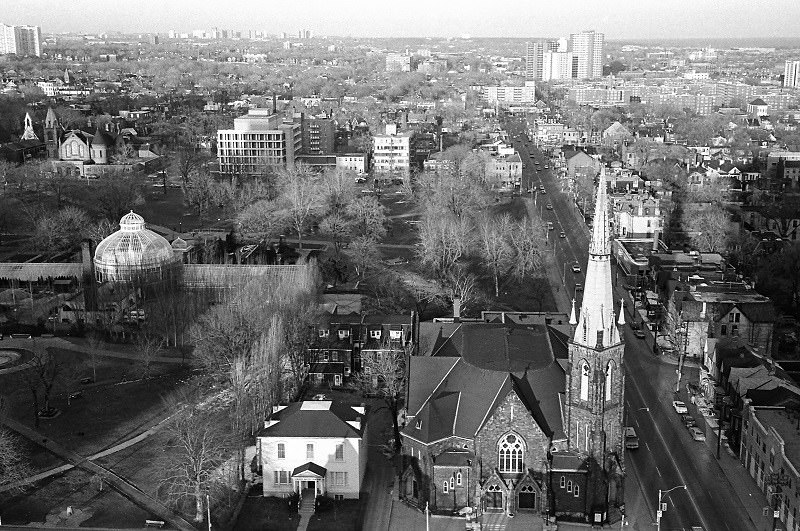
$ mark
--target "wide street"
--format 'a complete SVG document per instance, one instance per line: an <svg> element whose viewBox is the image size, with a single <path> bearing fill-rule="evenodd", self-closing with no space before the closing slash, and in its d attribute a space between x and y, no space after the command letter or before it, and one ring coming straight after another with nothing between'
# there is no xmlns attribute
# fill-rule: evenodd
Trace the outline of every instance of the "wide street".
<svg viewBox="0 0 800 531"><path fill-rule="evenodd" d="M658 491L686 485L688 489L678 488L663 496L667 509L661 521L661 530L688 529L698 525L707 531L757 529L716 460L716 438L694 406L690 404L684 388L679 399L687 403L698 424L706 432L707 442L694 441L672 407L676 377L676 366L654 356L649 342L636 338L629 327L625 325L626 405L626 424L635 427L640 439L640 448L626 452L626 467L633 467L642 484L626 483L626 497L630 505L633 497L644 497L655 527ZM509 124L508 128L515 146L527 166L523 172L522 191L543 186L547 193L536 193L536 204L545 222L552 222L555 228L550 231L549 245L555 245L555 258L567 297L575 296L578 310L583 291L575 291L575 283L583 283L588 256L589 232L571 198L561 191L561 186L552 169L544 169L552 164L543 153L521 135L523 131L518 124ZM685 368L682 382L689 381L690 374L696 378L698 369ZM581 273L572 273L572 263L580 264ZM622 288L615 286L618 299L623 296ZM627 318L630 322L632 308L628 307ZM733 459L723 452L720 459ZM635 528L644 530L640 521ZM563 230L565 238L558 237Z"/></svg>

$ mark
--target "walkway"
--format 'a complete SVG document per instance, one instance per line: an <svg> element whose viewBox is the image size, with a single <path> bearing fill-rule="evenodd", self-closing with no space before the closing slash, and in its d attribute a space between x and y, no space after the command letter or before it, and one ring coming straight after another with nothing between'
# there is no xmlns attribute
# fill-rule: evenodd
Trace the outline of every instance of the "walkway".
<svg viewBox="0 0 800 531"><path fill-rule="evenodd" d="M314 491L310 489L306 489L303 493L298 512L301 518L298 524L297 531L306 531L310 521L311 516L313 516L315 509L315 495Z"/></svg>
<svg viewBox="0 0 800 531"><path fill-rule="evenodd" d="M158 518L168 523L171 527L183 531L196 531L195 527L176 513L146 494L124 478L109 470L67 449L55 441L45 437L40 433L11 418L5 417L2 421L7 427L66 461L94 475L100 476L104 481L121 494Z"/></svg>
<svg viewBox="0 0 800 531"><path fill-rule="evenodd" d="M157 432L166 423L174 416L174 414L161 420L157 423L143 432L133 437L87 457L86 460L91 461L105 457L130 447L146 439ZM70 464L66 464L45 471L10 484L0 486L0 493L9 490L28 484L37 482L48 477L62 473L75 468L76 465Z"/></svg>

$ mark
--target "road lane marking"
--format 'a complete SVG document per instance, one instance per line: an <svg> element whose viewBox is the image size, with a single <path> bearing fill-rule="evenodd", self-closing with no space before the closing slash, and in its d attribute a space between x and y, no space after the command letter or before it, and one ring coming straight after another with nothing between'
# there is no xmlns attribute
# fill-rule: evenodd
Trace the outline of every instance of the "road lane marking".
<svg viewBox="0 0 800 531"><path fill-rule="evenodd" d="M656 464L656 468L658 475L663 477L663 475L660 471L659 467Z"/></svg>
<svg viewBox="0 0 800 531"><path fill-rule="evenodd" d="M667 451L665 452L678 476L682 484L686 485L686 490L687 496L700 519L704 528L709 529L713 528L708 523L695 498L691 493L689 489L690 482L688 482L684 476L683 471L678 467L677 462L673 454L669 451L669 447L659 425L651 415L651 419L656 433L661 441L663 446ZM630 380L642 404L647 404L638 382L635 378L631 378ZM658 402L658 406L662 405Z"/></svg>

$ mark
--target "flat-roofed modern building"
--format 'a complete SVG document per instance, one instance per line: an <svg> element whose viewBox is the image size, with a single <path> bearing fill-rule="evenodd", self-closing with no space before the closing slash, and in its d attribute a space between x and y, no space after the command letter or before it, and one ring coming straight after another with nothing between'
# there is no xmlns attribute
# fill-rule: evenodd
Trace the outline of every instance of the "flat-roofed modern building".
<svg viewBox="0 0 800 531"><path fill-rule="evenodd" d="M268 109L251 109L248 114L235 119L233 129L218 130L218 159L221 173L230 173L262 174L275 167L290 168L294 167L296 155L302 150L302 129L300 124L292 122L285 123L281 116Z"/></svg>

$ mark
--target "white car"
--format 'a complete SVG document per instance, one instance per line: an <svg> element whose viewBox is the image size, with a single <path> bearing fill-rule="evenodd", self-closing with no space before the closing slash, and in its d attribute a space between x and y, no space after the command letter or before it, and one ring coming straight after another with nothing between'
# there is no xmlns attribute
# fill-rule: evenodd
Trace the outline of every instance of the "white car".
<svg viewBox="0 0 800 531"><path fill-rule="evenodd" d="M673 401L672 404L673 407L678 414L687 414L688 410L684 402L680 401Z"/></svg>
<svg viewBox="0 0 800 531"><path fill-rule="evenodd" d="M689 430L690 434L695 441L705 441L706 439L705 435L703 431L696 427L690 427Z"/></svg>

